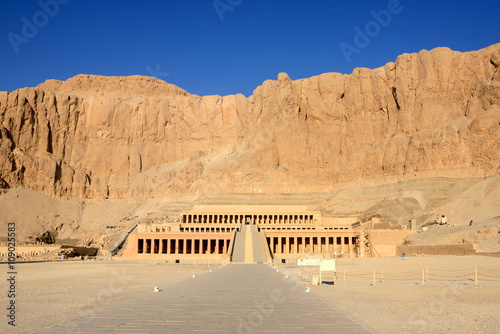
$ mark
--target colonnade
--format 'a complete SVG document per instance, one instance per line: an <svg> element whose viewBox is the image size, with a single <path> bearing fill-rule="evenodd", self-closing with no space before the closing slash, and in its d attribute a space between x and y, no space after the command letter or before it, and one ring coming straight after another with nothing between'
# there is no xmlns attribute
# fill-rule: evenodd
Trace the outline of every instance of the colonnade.
<svg viewBox="0 0 500 334"><path fill-rule="evenodd" d="M229 246L230 238L195 239L193 238L171 239L147 239L139 238L137 241L137 250L138 254L226 254Z"/></svg>
<svg viewBox="0 0 500 334"><path fill-rule="evenodd" d="M313 224L314 220L314 216L310 214L236 214L182 214L182 223L199 223L222 224L244 224L248 219L251 224Z"/></svg>
<svg viewBox="0 0 500 334"><path fill-rule="evenodd" d="M300 254L309 252L314 253L331 254L335 252L338 253L344 252L346 254L350 254L355 253L354 244L355 246L355 237L349 236L273 236L267 237L267 239L270 249L273 254Z"/></svg>
<svg viewBox="0 0 500 334"><path fill-rule="evenodd" d="M236 227L201 227L183 226L179 228L181 232L202 233L229 233L238 228Z"/></svg>

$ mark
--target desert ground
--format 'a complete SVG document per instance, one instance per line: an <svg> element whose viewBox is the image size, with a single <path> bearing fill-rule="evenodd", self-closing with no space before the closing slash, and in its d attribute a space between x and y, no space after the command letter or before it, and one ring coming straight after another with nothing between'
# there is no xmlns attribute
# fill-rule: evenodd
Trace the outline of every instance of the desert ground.
<svg viewBox="0 0 500 334"><path fill-rule="evenodd" d="M160 266L158 261L77 261L70 260L66 261L17 264L18 269L17 304L17 324L15 333L34 333L42 329L61 322L79 317L136 296L152 292L155 286L160 288L191 277L195 274L210 270L208 266L192 266L168 265L163 260ZM12 328L7 326L6 321L2 321L0 325L0 333L12 333ZM2 293L0 297L2 309L6 306L7 296L3 291L7 288L2 282ZM6 273L6 265L2 265L2 271Z"/></svg>
<svg viewBox="0 0 500 334"><path fill-rule="evenodd" d="M315 287L310 284L312 276L318 273L316 267L303 267L301 281L301 268L295 266L277 265L280 271L324 298L376 332L385 333L489 333L499 332L500 326L500 258L481 256L337 259L337 282L332 286L333 275L329 272L323 275L324 284ZM212 266L172 265L157 261L82 261L70 260L65 261L18 264L17 333L32 333L55 324L72 319L139 295L149 293L157 286L161 288L184 279L190 279L193 273L200 273L209 270ZM4 320L1 324L1 332L11 332ZM475 285L474 268L478 270L478 286ZM2 308L6 303L6 295L1 293ZM377 279L373 286L373 270ZM422 269L424 273L424 284L422 284Z"/></svg>
<svg viewBox="0 0 500 334"><path fill-rule="evenodd" d="M500 258L483 256L438 256L429 257L350 259L337 259L337 285L323 284L319 286L310 286L312 275L318 275L317 267L304 268L302 273L304 284L336 306L348 313L362 323L377 332L383 333L497 333L500 329ZM290 278L300 280L300 268L284 267L282 271L288 274ZM330 284L334 277L329 273L323 273L323 280ZM475 266L478 272L478 286L474 285ZM424 271L424 284L422 284L422 271ZM374 286L373 274L374 270L376 279Z"/></svg>

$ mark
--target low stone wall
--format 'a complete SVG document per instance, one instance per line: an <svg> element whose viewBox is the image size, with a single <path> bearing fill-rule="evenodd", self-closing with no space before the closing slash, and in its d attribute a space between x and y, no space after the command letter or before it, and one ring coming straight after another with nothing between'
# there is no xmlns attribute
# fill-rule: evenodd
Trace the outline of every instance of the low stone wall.
<svg viewBox="0 0 500 334"><path fill-rule="evenodd" d="M67 245L61 245L61 249L72 249L74 252L75 256L96 256L98 252L99 248L93 247L82 247Z"/></svg>
<svg viewBox="0 0 500 334"><path fill-rule="evenodd" d="M476 250L474 244L457 244L455 245L429 245L425 246L411 245L401 245L397 246L396 252L397 256L401 256L404 252L407 256L410 255L476 255Z"/></svg>
<svg viewBox="0 0 500 334"><path fill-rule="evenodd" d="M372 244L374 248L374 254L371 255L377 257L380 256L396 256L397 252L397 247L403 243L405 237L415 232L407 230L367 230L366 232L368 235L368 239Z"/></svg>

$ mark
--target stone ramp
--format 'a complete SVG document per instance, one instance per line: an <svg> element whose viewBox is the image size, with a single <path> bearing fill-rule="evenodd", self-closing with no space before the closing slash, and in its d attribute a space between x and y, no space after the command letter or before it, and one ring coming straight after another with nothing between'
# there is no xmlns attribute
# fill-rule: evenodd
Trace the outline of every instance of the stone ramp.
<svg viewBox="0 0 500 334"><path fill-rule="evenodd" d="M242 225L242 227L240 231L236 232L234 242L231 259L232 262L237 262L244 263L245 261L245 237L246 229L247 225Z"/></svg>
<svg viewBox="0 0 500 334"><path fill-rule="evenodd" d="M237 232L236 233L232 256L232 262L241 263L263 263L267 261L261 234L258 230L256 225L242 225L241 231Z"/></svg>
<svg viewBox="0 0 500 334"><path fill-rule="evenodd" d="M194 279L190 277L157 293L152 292L100 310L90 315L38 332L44 334L77 333L251 333L371 333L367 329L354 321L346 314L331 306L317 294L305 292L304 286L285 278L267 265L257 264L231 264L225 267L200 275Z"/></svg>
<svg viewBox="0 0 500 334"><path fill-rule="evenodd" d="M253 261L259 263L263 263L267 262L267 258L266 257L264 247L267 245L264 245L262 235L263 231L259 232L257 231L257 227L253 224L254 230L253 232L252 230L253 254Z"/></svg>

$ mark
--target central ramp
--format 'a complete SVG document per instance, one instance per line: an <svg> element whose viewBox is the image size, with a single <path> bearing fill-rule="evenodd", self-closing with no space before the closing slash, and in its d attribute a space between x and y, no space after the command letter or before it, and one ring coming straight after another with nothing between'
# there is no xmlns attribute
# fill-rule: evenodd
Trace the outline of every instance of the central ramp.
<svg viewBox="0 0 500 334"><path fill-rule="evenodd" d="M233 263L263 263L267 261L263 239L264 239L261 234L264 232L259 232L256 225L242 225L241 231L236 232L233 250L231 258Z"/></svg>
<svg viewBox="0 0 500 334"><path fill-rule="evenodd" d="M304 286L285 277L267 265L257 264L232 264L200 275L194 279L189 277L182 281L168 286L168 281L158 284L162 291L149 293L96 311L87 316L73 320L45 330L41 332L50 334L67 333L190 333L196 332L217 333L340 333L345 334L370 333L367 329L352 319L345 313L329 304L317 294L305 292Z"/></svg>

